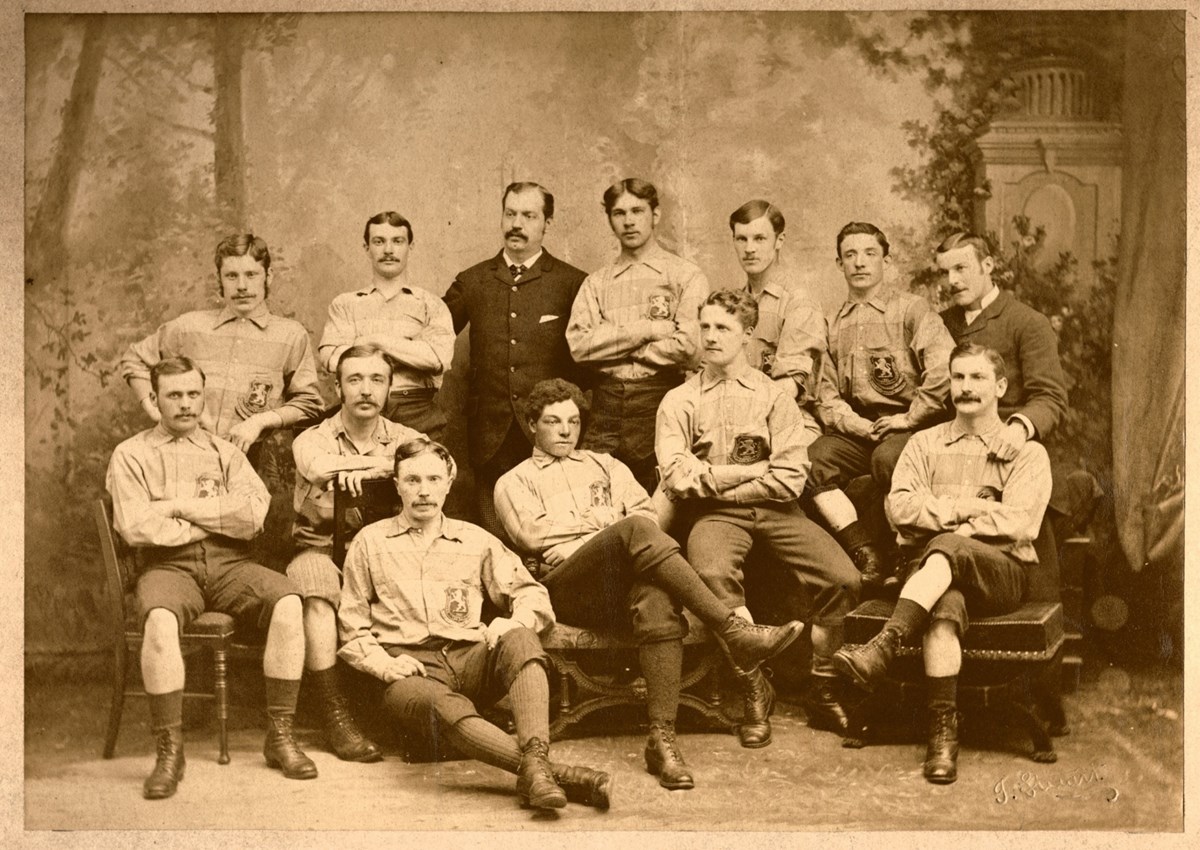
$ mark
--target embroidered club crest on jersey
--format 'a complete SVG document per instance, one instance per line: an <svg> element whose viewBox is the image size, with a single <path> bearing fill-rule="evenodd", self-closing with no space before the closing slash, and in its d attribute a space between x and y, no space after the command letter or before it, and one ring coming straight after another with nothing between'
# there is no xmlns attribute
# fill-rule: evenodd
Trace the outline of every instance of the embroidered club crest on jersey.
<svg viewBox="0 0 1200 850"><path fill-rule="evenodd" d="M732 463L747 465L769 459L769 448L765 438L759 435L745 434L735 436L731 459Z"/></svg>
<svg viewBox="0 0 1200 850"><path fill-rule="evenodd" d="M466 624L469 616L468 595L466 587L445 587L445 602L441 612L443 617L448 621L460 625Z"/></svg>
<svg viewBox="0 0 1200 850"><path fill-rule="evenodd" d="M672 296L662 293L648 295L647 315L651 320L665 319L670 319L672 316Z"/></svg>
<svg viewBox="0 0 1200 850"><path fill-rule="evenodd" d="M592 507L608 506L612 506L611 490L611 486L609 481L605 479L599 479L589 484L590 498L590 503Z"/></svg>
<svg viewBox="0 0 1200 850"><path fill-rule="evenodd" d="M889 353L877 355L869 355L870 361L870 368L869 381L872 387L883 395L891 397L901 395L907 387L907 380L898 368L894 354Z"/></svg>
<svg viewBox="0 0 1200 850"><path fill-rule="evenodd" d="M760 370L771 376L775 361L775 351L770 349L765 348L762 353Z"/></svg>
<svg viewBox="0 0 1200 850"><path fill-rule="evenodd" d="M224 483L221 477L214 473L203 473L196 478L195 496L199 498L216 498L220 496L224 489Z"/></svg>
<svg viewBox="0 0 1200 850"><path fill-rule="evenodd" d="M267 409L268 402L273 386L272 382L258 378L251 378L247 392L241 395L235 407L236 413L244 419L252 415L262 412Z"/></svg>

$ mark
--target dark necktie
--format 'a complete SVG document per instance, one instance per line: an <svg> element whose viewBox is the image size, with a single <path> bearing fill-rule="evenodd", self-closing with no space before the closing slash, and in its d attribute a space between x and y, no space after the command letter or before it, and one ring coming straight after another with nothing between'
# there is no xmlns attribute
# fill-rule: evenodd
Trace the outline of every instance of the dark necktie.
<svg viewBox="0 0 1200 850"><path fill-rule="evenodd" d="M508 268L514 280L515 281L519 280L526 270L525 265L510 265Z"/></svg>

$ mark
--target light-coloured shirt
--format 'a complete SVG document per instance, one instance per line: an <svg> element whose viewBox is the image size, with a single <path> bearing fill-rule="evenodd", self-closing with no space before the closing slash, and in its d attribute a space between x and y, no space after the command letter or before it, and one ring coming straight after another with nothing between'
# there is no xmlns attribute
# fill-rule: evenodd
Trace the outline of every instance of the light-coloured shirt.
<svg viewBox="0 0 1200 850"><path fill-rule="evenodd" d="M403 339L423 344L438 365L432 370L420 370L402 363L396 364L391 389L440 387L443 373L452 363L455 335L449 311L441 299L418 287L403 287L389 299L374 284L363 289L338 294L329 305L327 319L318 348L321 363L331 372L336 372L337 359L345 348L354 345L355 339L362 336L377 335L397 340Z"/></svg>
<svg viewBox="0 0 1200 850"><path fill-rule="evenodd" d="M160 326L155 333L130 346L118 365L123 379L150 379L150 368L167 356L186 356L195 362L205 374L205 412L214 417L216 434L224 436L236 423L262 411L295 408L300 419L318 415L325 408L318 387L318 378L308 333L299 322L272 314L264 303L245 319L226 307L188 312Z"/></svg>
<svg viewBox="0 0 1200 850"><path fill-rule="evenodd" d="M1003 426L1000 422L981 436L966 433L955 420L915 433L906 444L893 473L891 490L886 501L887 511L902 544L919 543L938 533L954 531L966 523L971 536L1008 553L1025 563L1038 563L1034 545L1050 496L1052 483L1050 463L1045 448L1035 441L1026 442L1014 460L1005 463L991 458L993 442Z"/></svg>
<svg viewBox="0 0 1200 850"><path fill-rule="evenodd" d="M262 529L270 501L270 494L241 451L232 444L198 428L184 438L173 437L160 423L127 439L114 449L106 475L106 487L113 500L114 527L128 545L135 547L169 547L191 543L215 535L249 541Z"/></svg>
<svg viewBox="0 0 1200 850"><path fill-rule="evenodd" d="M969 325L992 303L996 300L999 295L999 287L994 285L981 300L979 309L973 310L964 310L964 319L966 324Z"/></svg>
<svg viewBox="0 0 1200 850"><path fill-rule="evenodd" d="M665 369L690 370L698 366L699 342L699 309L709 290L709 284L700 267L656 245L637 262L622 256L586 278L574 302L565 335L575 362L588 364L618 380L636 380L652 376ZM653 338L655 321L672 321L675 325L675 331L662 340Z"/></svg>
<svg viewBox="0 0 1200 850"><path fill-rule="evenodd" d="M748 368L736 378L714 379L702 371L667 393L659 407L656 425L656 455L665 491L669 498L706 497L741 503L794 500L802 493L810 465L803 423L797 405L771 379L756 369ZM733 466L752 464L768 460L767 472L753 479L731 485L740 476Z"/></svg>
<svg viewBox="0 0 1200 850"><path fill-rule="evenodd" d="M366 456L393 460L397 447L424 434L379 416L375 429L367 441L368 447L364 452L348 437L341 414L332 416L295 437L292 448L296 466L293 536L298 545L310 547L331 547L334 524L334 490L338 472L368 468L361 461Z"/></svg>
<svg viewBox="0 0 1200 850"><path fill-rule="evenodd" d="M349 548L343 570L343 585L339 610L340 657L360 671L382 678L381 672L390 662L386 647L416 647L431 638L478 642L485 641L485 628L480 619L484 593L517 623L541 633L555 622L547 590L533 579L518 557L493 536L477 526L442 516L439 525L428 531L416 530L402 515L368 525L358 533Z"/></svg>
<svg viewBox="0 0 1200 850"><path fill-rule="evenodd" d="M525 552L539 556L548 548L601 530L629 515L642 514L655 520L657 516L649 496L636 481L628 467L608 454L576 449L563 458L553 457L535 446L531 456L498 479L494 492L496 512L507 534Z"/></svg>
<svg viewBox="0 0 1200 850"><path fill-rule="evenodd" d="M954 343L942 321L923 297L884 286L866 302L847 301L827 319L827 341L820 372L817 412L827 430L846 432L843 422L852 417L872 422L885 415L908 413L915 431L945 416L949 385L948 360Z"/></svg>
<svg viewBox="0 0 1200 850"><path fill-rule="evenodd" d="M749 363L775 379L790 377L796 385L795 397L799 406L812 405L816 396L816 369L825 346L825 320L821 309L795 277L777 261L765 272L766 279L759 294L755 297L759 310L758 322L747 348ZM751 293L749 282L744 291Z"/></svg>
<svg viewBox="0 0 1200 850"><path fill-rule="evenodd" d="M534 255L522 262L518 262L509 255L506 249L502 251L504 264L509 267L516 266L524 266L526 272L534 267L543 254L543 250L540 250Z"/></svg>

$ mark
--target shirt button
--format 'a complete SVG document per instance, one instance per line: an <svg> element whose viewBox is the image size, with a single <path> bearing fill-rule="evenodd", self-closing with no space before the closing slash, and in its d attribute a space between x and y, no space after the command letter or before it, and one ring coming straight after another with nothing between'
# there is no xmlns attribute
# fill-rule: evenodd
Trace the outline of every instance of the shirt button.
<svg viewBox="0 0 1200 850"><path fill-rule="evenodd" d="M510 312L510 316L511 318L515 318L517 317L517 313L515 312Z"/></svg>
<svg viewBox="0 0 1200 850"><path fill-rule="evenodd" d="M517 344L517 340L515 339L510 339L510 343L511 345L515 345Z"/></svg>
<svg viewBox="0 0 1200 850"><path fill-rule="evenodd" d="M516 393L512 393L511 396L513 400L517 400L518 398L518 394Z"/></svg>
<svg viewBox="0 0 1200 850"><path fill-rule="evenodd" d="M512 286L511 289L513 292L517 292L518 291L518 287L516 286Z"/></svg>
<svg viewBox="0 0 1200 850"><path fill-rule="evenodd" d="M510 366L510 372L515 372L516 368L515 366Z"/></svg>

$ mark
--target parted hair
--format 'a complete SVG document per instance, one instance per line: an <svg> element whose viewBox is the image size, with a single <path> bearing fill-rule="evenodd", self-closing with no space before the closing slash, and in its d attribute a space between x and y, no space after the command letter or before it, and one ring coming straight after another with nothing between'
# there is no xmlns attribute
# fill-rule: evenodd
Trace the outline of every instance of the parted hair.
<svg viewBox="0 0 1200 850"><path fill-rule="evenodd" d="M866 222L852 221L844 226L839 232L836 240L837 256L841 258L840 247L845 238L852 235L863 234L873 236L882 248L884 256L888 256L890 249L889 243L883 232L876 225Z"/></svg>
<svg viewBox="0 0 1200 850"><path fill-rule="evenodd" d="M783 234L785 227L785 219L781 211L767 200L756 199L747 202L735 210L729 217L729 225L732 233L736 224L746 225L762 217L767 217L772 226L775 235Z"/></svg>
<svg viewBox="0 0 1200 850"><path fill-rule="evenodd" d="M543 200L543 210L544 218L548 220L553 218L555 203L554 196L546 188L535 182L525 181L517 181L509 184L502 193L502 210L510 193L518 193L529 190L536 190L540 192Z"/></svg>
<svg viewBox="0 0 1200 850"><path fill-rule="evenodd" d="M344 361L354 358L370 357L377 355L381 357L387 365L389 377L394 373L394 364L392 358L381 348L375 345L362 344L350 346L338 357L335 373L335 377L340 381L342 373L341 368Z"/></svg>
<svg viewBox="0 0 1200 850"><path fill-rule="evenodd" d="M446 463L449 477L452 481L456 476L457 468L452 456L446 447L442 444L423 436L407 441L396 448L393 468L394 476L398 481L400 464L405 460L428 452L436 455Z"/></svg>
<svg viewBox="0 0 1200 850"><path fill-rule="evenodd" d="M412 225L401 213L394 211L383 211L369 218L364 228L363 237L364 244L369 244L369 232L372 225L388 224L393 227L403 227L407 232L409 244L414 244L414 235Z"/></svg>
<svg viewBox="0 0 1200 850"><path fill-rule="evenodd" d="M992 256L992 250L986 238L973 232L959 231L949 235L935 248L935 255L945 253L968 245L973 248L977 261L981 263L985 259Z"/></svg>
<svg viewBox="0 0 1200 850"><path fill-rule="evenodd" d="M982 355L993 365L996 379L1006 378L1006 364L1001 354L992 348L964 340L956 345L950 354L948 363L952 365L955 360L964 357Z"/></svg>
<svg viewBox="0 0 1200 850"><path fill-rule="evenodd" d="M582 415L586 411L587 407L586 399L578 386L561 378L541 380L533 388L525 403L524 409L527 421L537 421L547 406L569 400L574 402Z"/></svg>
<svg viewBox="0 0 1200 850"><path fill-rule="evenodd" d="M603 194L603 203L606 214L610 215L613 207L620 196L626 192L647 202L653 211L659 207L659 199L656 187L650 182L637 178L626 178L608 187Z"/></svg>
<svg viewBox="0 0 1200 850"><path fill-rule="evenodd" d="M220 241L215 249L214 262L219 275L223 260L227 257L248 255L263 266L265 272L270 269L271 259L267 243L262 238L250 233L241 233L228 236Z"/></svg>
<svg viewBox="0 0 1200 850"><path fill-rule="evenodd" d="M745 330L756 327L759 315L758 305L753 296L744 290L724 289L711 292L702 303L701 308L712 305L720 307L730 314L736 317Z"/></svg>
<svg viewBox="0 0 1200 850"><path fill-rule="evenodd" d="M189 358L182 356L174 356L161 359L150 368L150 382L153 390L157 393L161 376L165 376L186 374L194 371L200 375L203 384L206 380L206 376L200 367Z"/></svg>

